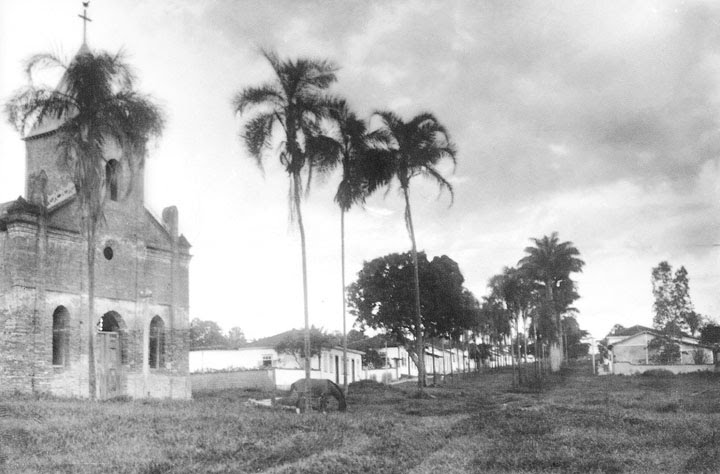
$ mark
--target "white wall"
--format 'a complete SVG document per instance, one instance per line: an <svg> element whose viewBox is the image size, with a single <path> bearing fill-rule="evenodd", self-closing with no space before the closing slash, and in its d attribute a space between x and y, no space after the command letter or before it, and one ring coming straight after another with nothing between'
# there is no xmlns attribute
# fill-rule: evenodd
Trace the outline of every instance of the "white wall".
<svg viewBox="0 0 720 474"><path fill-rule="evenodd" d="M269 355L276 359L278 358L274 350L262 348L253 349L235 350L198 350L190 351L189 356L190 373L217 370L223 370L232 368L243 369L254 369L262 367L263 355Z"/></svg>
<svg viewBox="0 0 720 474"><path fill-rule="evenodd" d="M271 357L273 367L288 369L298 369L303 370L302 361L297 361L294 356L286 354L277 354L273 348L243 348L236 350L202 350L190 351L190 373L234 369L254 369L263 368L264 357ZM311 361L311 370L319 371L326 375L321 377L336 381L336 370L339 374L339 384L343 382L342 348L334 348L324 351L318 356L313 357ZM348 360L348 380L352 383L353 364L355 364L355 380L359 380L362 369L360 352L348 350L347 354ZM336 359L338 364L336 369Z"/></svg>

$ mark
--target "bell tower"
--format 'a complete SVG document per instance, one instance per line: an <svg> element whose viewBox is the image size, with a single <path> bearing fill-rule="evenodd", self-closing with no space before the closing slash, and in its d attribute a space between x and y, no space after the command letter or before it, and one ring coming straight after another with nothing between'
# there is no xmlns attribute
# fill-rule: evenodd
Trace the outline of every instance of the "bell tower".
<svg viewBox="0 0 720 474"><path fill-rule="evenodd" d="M52 207L75 195L75 187L72 177L72 169L65 163L60 162L58 150L59 142L58 131L69 117L63 116L47 115L32 128L23 138L26 144L26 162L25 199L37 202L38 193L37 186L38 180L42 178L47 199L47 206ZM118 203L109 205L129 211L140 212L144 203L144 170L142 166L136 165L135 161L122 152L119 146L108 139L104 151L106 162L97 164L101 174L101 186L105 196L106 203ZM87 45L87 24L92 21L87 14L88 2L83 2L83 13L79 15L83 22L83 42L71 62L82 60L83 56L94 54ZM68 95L68 76L64 75L60 80L55 90Z"/></svg>

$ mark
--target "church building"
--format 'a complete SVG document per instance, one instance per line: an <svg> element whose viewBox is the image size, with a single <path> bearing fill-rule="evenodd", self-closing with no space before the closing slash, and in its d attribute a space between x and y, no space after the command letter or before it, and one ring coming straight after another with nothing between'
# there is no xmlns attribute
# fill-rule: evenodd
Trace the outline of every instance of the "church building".
<svg viewBox="0 0 720 474"><path fill-rule="evenodd" d="M178 233L178 212L174 206L166 208L159 219L144 207L144 168L132 170L119 151L110 149L106 153L104 218L99 225L96 237L94 314L89 318L87 256L87 243L81 231L80 211L71 174L57 160L58 128L62 120L51 117L34 126L24 138L26 149L25 193L14 201L0 204L0 393L46 393L59 396L89 397L89 337L93 338L97 399L125 396L188 399L191 395L188 372L189 332L188 276L190 257L188 240Z"/></svg>

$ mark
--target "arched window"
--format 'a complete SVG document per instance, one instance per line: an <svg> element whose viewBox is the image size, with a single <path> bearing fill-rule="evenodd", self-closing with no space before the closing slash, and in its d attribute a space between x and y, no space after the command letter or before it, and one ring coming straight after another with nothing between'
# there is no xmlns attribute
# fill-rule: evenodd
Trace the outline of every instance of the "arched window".
<svg viewBox="0 0 720 474"><path fill-rule="evenodd" d="M67 367L69 364L69 311L63 306L58 306L53 313L53 328L52 351L53 356L52 361L52 365Z"/></svg>
<svg viewBox="0 0 720 474"><path fill-rule="evenodd" d="M151 321L150 326L149 349L149 364L150 368L156 369L164 367L165 351L165 345L164 322L159 316L155 316Z"/></svg>
<svg viewBox="0 0 720 474"><path fill-rule="evenodd" d="M105 169L105 179L106 191L109 197L113 201L117 201L118 197L118 172L119 164L117 160L112 159L107 162Z"/></svg>

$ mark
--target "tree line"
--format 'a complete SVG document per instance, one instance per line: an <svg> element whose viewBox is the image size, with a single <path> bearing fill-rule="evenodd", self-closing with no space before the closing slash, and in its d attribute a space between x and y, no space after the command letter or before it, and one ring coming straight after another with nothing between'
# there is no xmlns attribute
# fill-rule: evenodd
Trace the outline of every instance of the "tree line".
<svg viewBox="0 0 720 474"><path fill-rule="evenodd" d="M365 262L356 279L348 288L349 305L361 328L370 328L381 331L394 341L403 344L419 368L424 348L415 345L418 332L426 340L439 338L467 348L478 362L493 358L492 350L502 351L510 345L513 361L527 360L528 354L543 358L550 351L556 354L558 368L563 359L587 353L587 346L580 341L587 333L581 330L573 315L577 311L571 304L579 297L576 283L570 275L581 271L584 265L577 248L570 242L561 242L556 232L533 241L515 267L507 267L488 281L489 294L480 301L464 285L464 279L457 263L445 255L428 260L424 252L419 252L416 267L410 254L392 254ZM413 305L415 294L420 294L421 321L418 327ZM415 268L419 274L420 292L413 292Z"/></svg>
<svg viewBox="0 0 720 474"><path fill-rule="evenodd" d="M244 332L240 327L232 327L225 334L216 322L208 320L201 320L195 317L190 323L190 350L209 349L237 349L247 342Z"/></svg>

